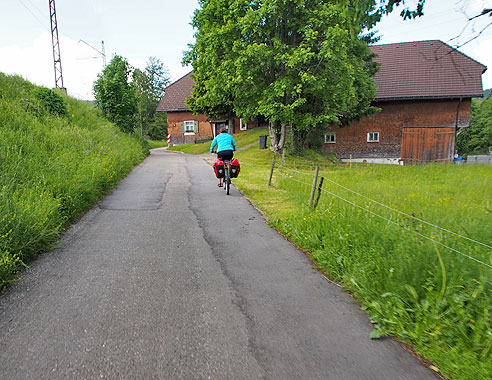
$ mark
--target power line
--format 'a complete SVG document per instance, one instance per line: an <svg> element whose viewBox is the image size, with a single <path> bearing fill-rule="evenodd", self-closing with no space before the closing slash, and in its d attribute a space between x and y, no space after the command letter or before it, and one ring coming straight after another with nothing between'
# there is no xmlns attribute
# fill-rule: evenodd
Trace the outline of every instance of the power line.
<svg viewBox="0 0 492 380"><path fill-rule="evenodd" d="M28 2L26 3L29 3L31 7L35 9L39 15L42 15L43 19L45 16L45 12L43 11L39 8L38 8L36 4L31 1L33 0L25 0L23 0Z"/></svg>
<svg viewBox="0 0 492 380"><path fill-rule="evenodd" d="M101 55L100 57L95 57L85 58L87 59L102 58L103 60L103 66L106 67L106 59L105 50L104 41L101 41L101 50L103 51L100 51L85 41L81 39L77 42L79 43L82 42Z"/></svg>
<svg viewBox="0 0 492 380"><path fill-rule="evenodd" d="M46 27L45 23L41 21L35 13L21 0L18 0L21 4L36 20L45 30L51 33L51 31Z"/></svg>

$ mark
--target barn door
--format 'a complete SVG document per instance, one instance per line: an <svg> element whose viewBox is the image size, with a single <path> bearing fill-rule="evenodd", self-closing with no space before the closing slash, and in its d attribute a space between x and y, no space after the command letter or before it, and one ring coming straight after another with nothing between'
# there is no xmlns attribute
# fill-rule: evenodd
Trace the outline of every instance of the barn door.
<svg viewBox="0 0 492 380"><path fill-rule="evenodd" d="M436 162L451 161L453 158L455 143L455 133L454 128L430 128L404 128L402 136L402 160L406 163L417 163Z"/></svg>

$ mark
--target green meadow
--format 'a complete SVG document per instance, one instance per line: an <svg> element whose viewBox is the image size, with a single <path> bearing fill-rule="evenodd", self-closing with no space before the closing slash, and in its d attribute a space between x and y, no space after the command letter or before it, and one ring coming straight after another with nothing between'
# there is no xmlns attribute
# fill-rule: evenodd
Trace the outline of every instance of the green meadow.
<svg viewBox="0 0 492 380"><path fill-rule="evenodd" d="M95 108L89 104L32 84L16 76L8 76L0 73L0 290L9 284L14 273L38 253L53 246L63 229L94 204L148 154L147 142L121 132L111 123L99 116Z"/></svg>
<svg viewBox="0 0 492 380"><path fill-rule="evenodd" d="M446 165L404 166L382 165L336 165L332 157L309 151L302 155L286 154L284 168L280 168L281 158L277 156L272 185L267 186L273 155L269 150L260 150L256 145L236 154L241 164L241 174L234 182L249 199L268 217L269 224L310 255L314 266L355 296L374 324L373 339L393 336L413 347L417 353L433 362L432 368L453 379L492 379L492 166L478 165ZM318 207L310 207L309 202L315 166L320 166L320 176L325 177ZM253 140L266 130L248 132ZM239 140L249 137L234 135Z"/></svg>

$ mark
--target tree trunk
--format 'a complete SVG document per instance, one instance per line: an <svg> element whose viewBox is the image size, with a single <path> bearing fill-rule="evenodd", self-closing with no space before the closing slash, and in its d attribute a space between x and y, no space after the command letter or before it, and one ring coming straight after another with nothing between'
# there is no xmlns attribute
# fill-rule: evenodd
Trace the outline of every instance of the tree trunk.
<svg viewBox="0 0 492 380"><path fill-rule="evenodd" d="M279 122L275 121L269 121L270 150L276 153L280 153L285 143L286 135L287 123L282 123L279 127Z"/></svg>

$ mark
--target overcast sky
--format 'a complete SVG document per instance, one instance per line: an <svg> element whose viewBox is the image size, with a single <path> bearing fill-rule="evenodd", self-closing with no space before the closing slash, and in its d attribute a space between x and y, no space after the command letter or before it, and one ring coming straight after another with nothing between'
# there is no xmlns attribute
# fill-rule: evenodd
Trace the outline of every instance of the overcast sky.
<svg viewBox="0 0 492 380"><path fill-rule="evenodd" d="M193 40L193 28L189 25L194 11L198 6L198 0L146 0L138 3L127 0L94 0L78 1L56 0L56 6L64 83L70 95L82 99L93 99L92 84L103 67L101 40L104 41L107 62L115 53L124 57L135 67L144 68L149 57L158 57L168 68L173 81L191 71L189 67L181 67L183 52ZM492 0L427 0L425 16L418 20L404 21L395 12L376 27L383 43L388 43L439 39L454 46L463 44L483 31L477 38L458 49L490 68L483 77L484 88L492 88L492 26L482 30L492 22L492 17L484 16L470 22L466 21L486 7L492 8ZM50 27L49 0L0 0L0 71L9 74L18 74L39 85L50 87L55 85ZM408 4L413 5L416 0L407 0Z"/></svg>

